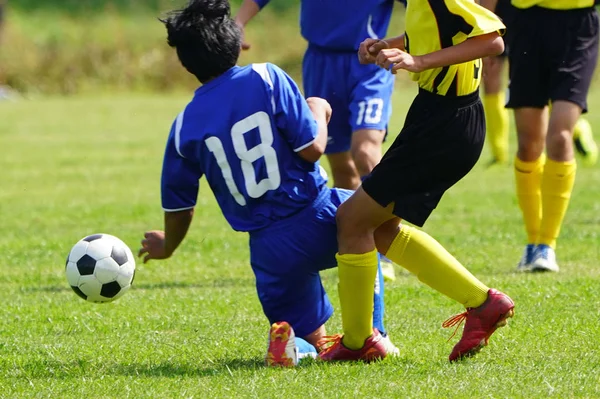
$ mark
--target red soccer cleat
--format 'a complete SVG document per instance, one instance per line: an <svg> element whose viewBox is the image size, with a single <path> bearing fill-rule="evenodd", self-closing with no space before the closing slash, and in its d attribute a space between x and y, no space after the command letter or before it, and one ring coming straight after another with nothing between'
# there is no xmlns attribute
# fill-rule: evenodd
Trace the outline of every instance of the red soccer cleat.
<svg viewBox="0 0 600 399"><path fill-rule="evenodd" d="M462 322L466 319L466 321L461 339L454 347L449 357L450 362L474 355L487 345L490 337L498 327L504 327L507 323L507 319L514 316L514 303L510 297L494 289L488 290L488 297L484 303L476 308L469 308L463 313L454 316L445 321L442 325L445 328L457 326L455 331L451 338L455 335L456 331Z"/></svg>
<svg viewBox="0 0 600 399"><path fill-rule="evenodd" d="M295 335L293 330L289 323L283 321L279 322L273 323L269 332L269 343L265 360L266 365L272 367L292 367L298 364L298 359L295 342Z"/></svg>
<svg viewBox="0 0 600 399"><path fill-rule="evenodd" d="M368 362L385 358L387 354L386 347L382 336L378 330L374 328L373 333L370 337L366 339L362 348L357 350L352 350L345 347L342 342L343 335L339 334L332 336L327 336L321 339L317 344L320 349L319 358L326 361L356 361L360 360Z"/></svg>

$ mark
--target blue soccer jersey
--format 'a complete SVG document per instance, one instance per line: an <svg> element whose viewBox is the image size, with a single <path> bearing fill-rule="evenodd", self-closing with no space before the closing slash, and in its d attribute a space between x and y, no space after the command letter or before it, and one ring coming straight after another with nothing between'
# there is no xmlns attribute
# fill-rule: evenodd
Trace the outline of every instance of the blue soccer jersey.
<svg viewBox="0 0 600 399"><path fill-rule="evenodd" d="M297 153L311 144L317 136L317 124L302 94L292 79L276 66L271 64L253 64L245 67L233 67L224 74L200 87L182 113L176 118L169 136L164 157L161 185L162 205L166 212L193 208L196 203L200 177L205 176L225 217L236 231L254 231L297 213L315 200L327 182L319 164L305 161Z"/></svg>
<svg viewBox="0 0 600 399"><path fill-rule="evenodd" d="M310 44L337 51L355 51L363 40L369 37L374 38L384 38L390 21L393 8L394 0L301 0L301 8L300 23L302 35ZM254 0L260 8L264 7L270 0Z"/></svg>

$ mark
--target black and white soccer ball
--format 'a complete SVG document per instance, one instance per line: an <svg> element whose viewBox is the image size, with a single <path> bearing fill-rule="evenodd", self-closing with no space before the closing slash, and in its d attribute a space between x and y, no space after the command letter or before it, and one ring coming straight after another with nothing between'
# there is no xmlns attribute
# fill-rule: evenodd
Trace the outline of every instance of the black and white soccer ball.
<svg viewBox="0 0 600 399"><path fill-rule="evenodd" d="M72 248L67 258L65 271L68 282L77 295L85 300L98 303L114 301L125 294L131 286L135 273L135 259L129 247L122 241L116 237L106 234L95 234L86 237L77 242Z"/></svg>

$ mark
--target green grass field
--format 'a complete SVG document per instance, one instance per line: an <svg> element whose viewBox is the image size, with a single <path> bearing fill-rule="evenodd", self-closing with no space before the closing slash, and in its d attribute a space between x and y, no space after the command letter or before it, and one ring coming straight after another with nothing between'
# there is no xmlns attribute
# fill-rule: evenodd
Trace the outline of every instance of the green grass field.
<svg viewBox="0 0 600 399"><path fill-rule="evenodd" d="M159 177L164 142L172 120L188 100L189 95L130 95L126 96L51 98L0 103L0 287L3 303L0 314L0 398L292 398L393 398L481 398L600 397L600 268L600 168L580 168L572 202L563 230L558 252L561 274L518 275L514 272L525 239L514 194L511 167L486 169L487 151L472 173L447 194L425 228L489 285L505 290L516 300L516 315L508 327L500 330L480 356L452 365L446 359L458 337L447 343L451 331L441 329L441 321L463 309L398 269L398 279L387 287L387 326L402 355L376 364L325 364L314 362L291 370L269 369L262 366L268 325L261 312L248 259L246 236L229 230L207 185L202 186L195 221L186 242L171 260L139 265L133 290L115 303L99 305L84 302L69 289L64 274L64 260L71 246L81 237L98 231L118 235L136 251L144 230L163 227L159 195ZM397 91L392 131L398 131L414 91ZM326 286L337 307L336 270L323 273ZM331 333L341 330L339 310L327 325ZM600 133L600 114L592 112L591 121ZM600 107L600 94L591 97L590 110Z"/></svg>

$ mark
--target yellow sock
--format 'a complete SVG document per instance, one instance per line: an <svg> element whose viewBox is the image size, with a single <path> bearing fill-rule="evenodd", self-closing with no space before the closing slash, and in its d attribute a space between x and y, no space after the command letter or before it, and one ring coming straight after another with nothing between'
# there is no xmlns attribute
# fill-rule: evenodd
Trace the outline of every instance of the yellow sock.
<svg viewBox="0 0 600 399"><path fill-rule="evenodd" d="M391 244L386 256L415 275L424 283L443 294L459 302L468 308L477 307L484 303L487 298L489 288L476 278L463 266L443 247L434 239L423 231L404 225Z"/></svg>
<svg viewBox="0 0 600 399"><path fill-rule="evenodd" d="M356 350L362 348L366 339L372 335L372 314L374 305L373 301L375 280L377 272L378 257L377 250L362 254L337 254L339 281L338 287L341 309L343 330L344 332L343 343L347 348Z"/></svg>
<svg viewBox="0 0 600 399"><path fill-rule="evenodd" d="M548 159L545 166L541 185L542 207L542 216L538 243L548 245L555 249L557 239L559 235L562 222L566 213L575 181L576 169L576 163L574 160L566 162L558 162Z"/></svg>
<svg viewBox="0 0 600 399"><path fill-rule="evenodd" d="M533 162L525 162L516 157L514 166L515 170L516 190L518 202L522 212L529 244L537 244L542 216L542 208L541 185L542 175L544 170L545 156L543 156Z"/></svg>
<svg viewBox="0 0 600 399"><path fill-rule="evenodd" d="M508 161L509 122L509 115L508 110L504 107L505 103L505 95L503 91L498 93L488 94L483 95L483 103L485 111L486 121L486 134L494 157L498 162L505 163Z"/></svg>

